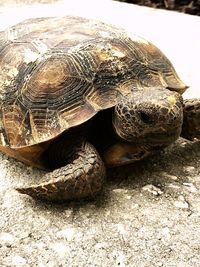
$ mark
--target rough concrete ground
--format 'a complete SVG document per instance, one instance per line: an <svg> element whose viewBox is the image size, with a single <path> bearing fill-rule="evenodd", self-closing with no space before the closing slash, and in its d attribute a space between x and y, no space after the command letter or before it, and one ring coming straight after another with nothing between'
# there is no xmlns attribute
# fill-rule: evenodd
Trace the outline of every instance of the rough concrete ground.
<svg viewBox="0 0 200 267"><path fill-rule="evenodd" d="M93 201L72 202L59 205L55 205L42 202L36 202L27 196L20 195L12 188L34 182L42 172L31 168L0 153L0 266L32 266L45 267L70 266L74 267L91 266L121 266L150 267L154 266L177 267L200 267L200 142L188 142L180 138L176 143L166 150L143 161L138 164L108 171L108 180L102 195ZM135 31L152 40L167 54L181 74L182 78L192 87L187 96L200 95L198 86L200 82L199 67L200 63L199 44L200 19L192 16L161 11L155 11L145 8L141 8L120 3L113 3L106 1L103 6L98 1L94 4L90 4L90 13L87 8L83 10L75 4L66 8L67 13L91 16L106 20L130 29L130 25L136 25L136 17L138 22ZM0 9L0 21L1 27L23 17L50 14L63 14L64 6L59 7L39 6L30 8L22 7ZM176 24L172 24L172 20L176 20ZM112 13L114 17L108 15Z"/></svg>

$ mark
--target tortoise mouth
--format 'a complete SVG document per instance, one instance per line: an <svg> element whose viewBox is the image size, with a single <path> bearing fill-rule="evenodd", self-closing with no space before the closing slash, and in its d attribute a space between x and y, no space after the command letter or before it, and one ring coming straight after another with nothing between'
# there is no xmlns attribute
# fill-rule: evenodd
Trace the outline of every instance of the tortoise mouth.
<svg viewBox="0 0 200 267"><path fill-rule="evenodd" d="M133 144L137 145L138 146L148 145L148 147L154 149L152 148L160 147L158 148L165 147L176 141L179 137L181 133L181 127L177 127L176 129L164 129L161 131L152 132L144 134L144 136L130 138L128 141Z"/></svg>

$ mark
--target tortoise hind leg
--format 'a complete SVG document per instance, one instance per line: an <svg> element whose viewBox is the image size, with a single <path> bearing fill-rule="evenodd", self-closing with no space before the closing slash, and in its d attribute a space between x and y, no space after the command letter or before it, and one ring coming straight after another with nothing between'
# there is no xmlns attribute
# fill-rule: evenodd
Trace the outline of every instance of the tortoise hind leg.
<svg viewBox="0 0 200 267"><path fill-rule="evenodd" d="M23 188L16 188L20 193L27 194L34 198L38 198L53 201L60 201L73 199L77 199L85 197L90 197L96 195L101 189L104 181L105 175L105 169L104 164L101 159L96 150L90 143L86 142L80 142L69 149L64 145L60 145L57 150L55 144L50 148L48 152L49 154L50 164L61 160L61 164L64 159L68 164L44 175L37 185L33 185L29 187Z"/></svg>
<svg viewBox="0 0 200 267"><path fill-rule="evenodd" d="M181 136L189 140L193 140L197 139L200 140L200 99L194 98L196 99L190 99L184 100L183 113L183 124L182 129Z"/></svg>

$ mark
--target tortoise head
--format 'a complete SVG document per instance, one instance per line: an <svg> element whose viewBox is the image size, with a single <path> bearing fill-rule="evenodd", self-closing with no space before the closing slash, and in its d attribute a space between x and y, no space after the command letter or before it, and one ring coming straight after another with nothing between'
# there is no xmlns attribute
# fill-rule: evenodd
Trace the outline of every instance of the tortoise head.
<svg viewBox="0 0 200 267"><path fill-rule="evenodd" d="M118 136L124 140L140 146L146 145L152 150L166 146L175 141L180 136L183 120L183 100L180 94L177 93L164 88L143 88L145 89L134 90L128 96L124 96L120 102L115 107L115 111L113 117L113 122L114 128Z"/></svg>

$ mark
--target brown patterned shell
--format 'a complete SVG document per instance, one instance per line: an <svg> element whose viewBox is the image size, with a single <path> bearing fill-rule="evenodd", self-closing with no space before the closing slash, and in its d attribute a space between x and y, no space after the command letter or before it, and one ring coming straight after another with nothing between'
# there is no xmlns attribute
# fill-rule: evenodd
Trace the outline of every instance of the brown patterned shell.
<svg viewBox="0 0 200 267"><path fill-rule="evenodd" d="M77 17L54 17L52 18L36 18L25 21L0 33L0 140L0 147L6 146L14 149L18 149L36 144L52 139L71 127L79 125L92 117L100 110L114 106L122 95L130 93L130 88L142 86L161 86L173 88L181 93L184 86L177 76L171 64L157 48L148 42L113 26L99 22ZM126 86L132 83L132 87Z"/></svg>

